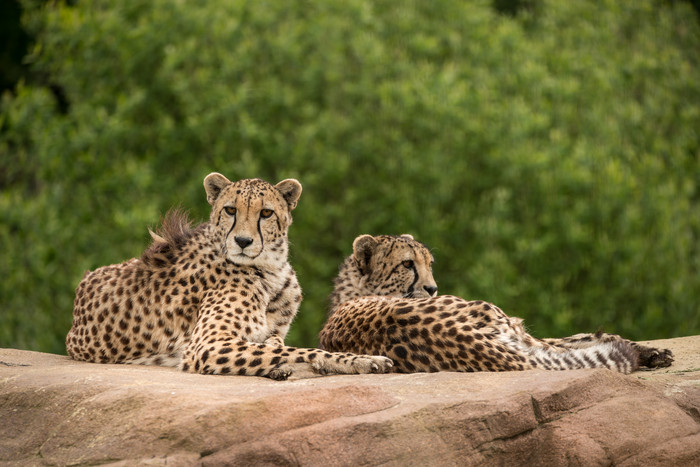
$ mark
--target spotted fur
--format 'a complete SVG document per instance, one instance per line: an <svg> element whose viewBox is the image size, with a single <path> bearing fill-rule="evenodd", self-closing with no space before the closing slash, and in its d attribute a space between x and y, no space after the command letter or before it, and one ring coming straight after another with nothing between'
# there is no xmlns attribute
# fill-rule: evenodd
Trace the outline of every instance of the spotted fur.
<svg viewBox="0 0 700 467"><path fill-rule="evenodd" d="M76 360L106 363L150 364L179 367L185 371L207 374L230 374L266 376L275 379L286 379L292 372L321 374L385 372L392 366L389 358L288 347L283 342L302 299L301 291L294 271L288 262L288 229L292 221L291 212L296 206L302 190L298 180L287 179L274 186L257 178L231 182L221 174L212 173L203 180L207 198L212 207L209 222L192 228L186 214L172 210L166 217L160 230L152 235L153 243L139 258L86 273L77 289L74 305L73 325L66 338L67 353Z"/></svg>
<svg viewBox="0 0 700 467"><path fill-rule="evenodd" d="M455 296L433 296L436 289L431 270L432 256L426 247L408 236L363 236L357 238L353 245L353 254L341 265L330 302L329 317L319 335L321 347L327 350L385 355L394 361L393 372L475 371L502 371L536 369L557 370L588 368L607 368L628 374L640 366L655 367L669 366L673 360L670 350L645 347L615 335L601 333L577 335L561 339L537 339L526 332L520 318L509 317L495 305L482 301L467 301Z"/></svg>

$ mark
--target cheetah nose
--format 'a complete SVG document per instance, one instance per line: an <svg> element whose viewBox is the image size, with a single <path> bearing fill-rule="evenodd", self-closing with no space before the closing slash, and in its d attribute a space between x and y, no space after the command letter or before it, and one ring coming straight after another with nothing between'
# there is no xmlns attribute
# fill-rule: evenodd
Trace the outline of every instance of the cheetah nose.
<svg viewBox="0 0 700 467"><path fill-rule="evenodd" d="M431 296L432 296L437 292L438 288L437 286L423 286L424 290Z"/></svg>
<svg viewBox="0 0 700 467"><path fill-rule="evenodd" d="M237 237L234 237L235 242L239 245L241 249L244 249L248 246L253 243L253 239L252 239L248 237L241 237L235 236Z"/></svg>

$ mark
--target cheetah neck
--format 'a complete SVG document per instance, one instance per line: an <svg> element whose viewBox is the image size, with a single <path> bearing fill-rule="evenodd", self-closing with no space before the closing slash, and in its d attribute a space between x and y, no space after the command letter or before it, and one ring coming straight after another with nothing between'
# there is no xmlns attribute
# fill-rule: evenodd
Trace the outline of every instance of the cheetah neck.
<svg viewBox="0 0 700 467"><path fill-rule="evenodd" d="M335 285L334 290L330 296L329 315L341 304L350 300L373 294L366 288L364 278L352 256L346 259L339 269L339 273L335 280Z"/></svg>

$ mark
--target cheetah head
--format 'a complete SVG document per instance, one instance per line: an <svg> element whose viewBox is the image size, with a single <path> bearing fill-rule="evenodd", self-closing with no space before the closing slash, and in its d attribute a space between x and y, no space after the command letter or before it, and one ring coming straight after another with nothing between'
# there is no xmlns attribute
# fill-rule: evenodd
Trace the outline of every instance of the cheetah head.
<svg viewBox="0 0 700 467"><path fill-rule="evenodd" d="M391 296L409 298L418 298L436 296L438 288L432 274L433 256L425 245L413 239L411 235L405 234L400 236L383 235L374 237L370 235L362 235L356 238L353 243L353 258L361 274L360 287L371 295Z"/></svg>
<svg viewBox="0 0 700 467"><path fill-rule="evenodd" d="M287 260L288 248L287 230L292 222L291 212L296 206L302 190L301 184L295 179L286 179L274 186L260 179L248 179L232 182L219 173L211 173L203 180L208 202L212 207L210 223L218 234L224 254L229 261L239 265L272 266Z"/></svg>

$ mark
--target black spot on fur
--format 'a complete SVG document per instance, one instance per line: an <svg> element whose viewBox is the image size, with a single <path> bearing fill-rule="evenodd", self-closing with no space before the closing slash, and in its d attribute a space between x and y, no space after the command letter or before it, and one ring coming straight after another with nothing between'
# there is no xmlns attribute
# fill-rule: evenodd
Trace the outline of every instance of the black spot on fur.
<svg viewBox="0 0 700 467"><path fill-rule="evenodd" d="M407 355L407 350L402 346L398 345L393 348L393 350L397 357L402 358L400 359L405 359Z"/></svg>

